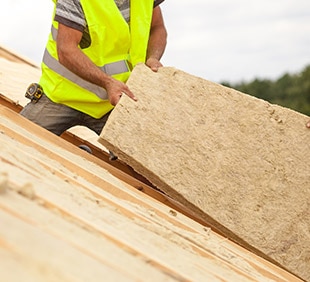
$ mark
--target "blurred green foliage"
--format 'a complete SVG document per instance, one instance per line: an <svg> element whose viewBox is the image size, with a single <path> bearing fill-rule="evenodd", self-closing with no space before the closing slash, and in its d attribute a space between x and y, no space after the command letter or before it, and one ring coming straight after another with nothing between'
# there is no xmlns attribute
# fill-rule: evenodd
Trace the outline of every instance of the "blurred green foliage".
<svg viewBox="0 0 310 282"><path fill-rule="evenodd" d="M300 73L295 74L291 74L287 73L282 76L276 80L262 79L257 78L250 82L242 82L234 84L226 82L220 83L223 85L265 100L273 104L277 104L294 110L307 115L310 116L310 65L304 68Z"/></svg>

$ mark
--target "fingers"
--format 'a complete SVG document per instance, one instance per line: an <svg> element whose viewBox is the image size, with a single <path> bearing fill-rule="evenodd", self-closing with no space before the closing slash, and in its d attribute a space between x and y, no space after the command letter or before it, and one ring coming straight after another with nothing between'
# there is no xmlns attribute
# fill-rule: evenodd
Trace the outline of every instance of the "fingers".
<svg viewBox="0 0 310 282"><path fill-rule="evenodd" d="M149 58L146 63L146 64L152 71L157 72L160 67L164 67L163 66L160 61L154 58Z"/></svg>
<svg viewBox="0 0 310 282"><path fill-rule="evenodd" d="M118 90L111 93L110 91L109 96L109 100L112 105L115 106L119 101L123 95L126 95L133 100L136 101L138 100L131 91L127 88L126 90Z"/></svg>
<svg viewBox="0 0 310 282"><path fill-rule="evenodd" d="M157 72L160 66L152 66L151 69L152 71Z"/></svg>
<svg viewBox="0 0 310 282"><path fill-rule="evenodd" d="M310 122L309 120L306 124L306 127L309 128L310 128Z"/></svg>
<svg viewBox="0 0 310 282"><path fill-rule="evenodd" d="M129 90L121 92L120 98L124 93L126 95L135 101L137 101L137 99L133 93L128 89Z"/></svg>

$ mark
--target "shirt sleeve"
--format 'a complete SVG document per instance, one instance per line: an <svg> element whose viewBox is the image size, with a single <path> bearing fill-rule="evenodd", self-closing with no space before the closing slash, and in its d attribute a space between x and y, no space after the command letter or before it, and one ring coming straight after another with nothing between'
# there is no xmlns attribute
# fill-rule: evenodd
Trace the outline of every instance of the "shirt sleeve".
<svg viewBox="0 0 310 282"><path fill-rule="evenodd" d="M86 25L86 21L84 15L83 10L80 3L80 0L58 0L57 2L56 9L55 20L59 22L60 23L75 29L82 31L85 29Z"/></svg>
<svg viewBox="0 0 310 282"><path fill-rule="evenodd" d="M56 5L56 9L55 20L56 21L67 26L78 30L82 32L84 31L87 25L82 7L80 3L80 0L58 0ZM155 7L162 3L165 0L154 0L154 7Z"/></svg>
<svg viewBox="0 0 310 282"><path fill-rule="evenodd" d="M159 5L163 2L165 1L163 0L154 0L154 7L158 6Z"/></svg>

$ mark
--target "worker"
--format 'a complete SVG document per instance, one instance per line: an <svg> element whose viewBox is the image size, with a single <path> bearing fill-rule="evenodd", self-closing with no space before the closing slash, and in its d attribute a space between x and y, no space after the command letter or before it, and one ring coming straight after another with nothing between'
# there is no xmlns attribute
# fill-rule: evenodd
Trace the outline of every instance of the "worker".
<svg viewBox="0 0 310 282"><path fill-rule="evenodd" d="M23 116L52 132L59 135L73 126L80 125L88 127L99 135L111 111L123 94L136 101L138 100L125 83L129 77L133 67L139 63L144 63L155 72L163 65L160 61L166 46L167 34L160 6L164 0L108 0L104 1L96 0L53 0L55 4L52 26L42 61L42 74L38 84L33 84L27 89L28 96L31 100L21 112Z"/></svg>

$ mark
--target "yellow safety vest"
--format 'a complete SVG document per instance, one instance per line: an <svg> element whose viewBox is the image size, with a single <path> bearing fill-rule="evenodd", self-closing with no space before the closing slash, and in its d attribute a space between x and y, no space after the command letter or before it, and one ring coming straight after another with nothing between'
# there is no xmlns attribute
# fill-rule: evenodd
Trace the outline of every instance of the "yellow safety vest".
<svg viewBox="0 0 310 282"><path fill-rule="evenodd" d="M91 59L93 63L109 75L120 81L126 82L130 74L131 70L130 66L134 66L138 63L145 62L151 22L154 0L130 0L130 25L127 24L118 8L113 0L80 0L87 22L91 39L91 45L87 48L81 49L83 53ZM58 60L56 42L58 27L58 22L53 21L52 28L44 54L42 64L42 75L39 83L43 88L46 95L53 101L57 103L61 103L85 113L96 118L100 118L111 110L113 107L109 102L105 89L82 79L60 64Z"/></svg>

